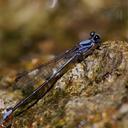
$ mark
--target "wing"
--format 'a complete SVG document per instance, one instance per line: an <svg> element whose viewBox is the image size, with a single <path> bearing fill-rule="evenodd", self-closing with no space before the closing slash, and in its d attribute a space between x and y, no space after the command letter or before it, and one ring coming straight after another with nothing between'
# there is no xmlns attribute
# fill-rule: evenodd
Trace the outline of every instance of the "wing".
<svg viewBox="0 0 128 128"><path fill-rule="evenodd" d="M21 114L25 111L30 108L35 104L44 96L48 93L56 82L64 73L68 71L68 70L72 64L74 65L75 60L77 60L78 55L76 54L76 50L71 51L73 52L66 52L71 54L69 55L71 56L63 56L63 61L61 62L64 62L63 65L56 67L54 68L56 68L56 72L53 72L49 79L47 80L37 88L28 96L19 102L13 107L11 107L9 111L8 109L3 115L4 115L2 121L0 123L0 127L5 123L6 123L5 127L6 126L11 123L8 123L13 120L10 120L10 117L15 117ZM59 60L59 63L61 59L57 60L57 63ZM40 67L41 69L43 68L41 67ZM22 78L21 76L20 80ZM37 70L36 68L35 70ZM28 73L30 73L29 71ZM25 77L24 75L23 77Z"/></svg>
<svg viewBox="0 0 128 128"><path fill-rule="evenodd" d="M33 88L34 89L38 87L39 85L43 84L46 79L47 79L62 66L67 60L73 56L78 48L79 47L75 47L67 51L63 54L59 56L58 56L54 59L45 64L43 64L32 70L24 73L24 74L16 79L16 81L15 88L19 88L24 90L22 91L28 90L28 94L29 93L29 90L31 94L31 91L30 91Z"/></svg>
<svg viewBox="0 0 128 128"><path fill-rule="evenodd" d="M62 76L63 76L64 73L68 71L69 68L73 65L74 65L74 61L75 63L78 57L78 56L79 55L75 54L70 58L62 65L60 66L62 67L58 68L56 72L54 72L52 76L41 85L37 88L28 96L15 105L12 109L13 113L15 110L15 116L16 116L20 114L30 108L35 104L44 96L49 92L58 79Z"/></svg>

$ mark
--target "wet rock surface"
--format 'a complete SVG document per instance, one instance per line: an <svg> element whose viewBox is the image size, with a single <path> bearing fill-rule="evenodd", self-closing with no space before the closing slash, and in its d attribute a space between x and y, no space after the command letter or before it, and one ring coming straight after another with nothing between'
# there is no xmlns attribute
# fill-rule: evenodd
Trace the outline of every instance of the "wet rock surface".
<svg viewBox="0 0 128 128"><path fill-rule="evenodd" d="M79 64L75 65L73 69L69 70L55 85L53 89L42 99L33 107L27 111L19 117L15 118L13 122L13 128L43 128L41 127L48 128L127 128L128 124L128 43L121 41L107 41L101 44L100 49L94 51L92 55L85 59L85 61ZM19 100L17 99L21 99L21 95L15 92L9 90L1 89L0 92L0 99L4 101L1 102L2 107L1 110L5 107L5 108L11 104L13 104ZM9 96L12 95L12 97Z"/></svg>

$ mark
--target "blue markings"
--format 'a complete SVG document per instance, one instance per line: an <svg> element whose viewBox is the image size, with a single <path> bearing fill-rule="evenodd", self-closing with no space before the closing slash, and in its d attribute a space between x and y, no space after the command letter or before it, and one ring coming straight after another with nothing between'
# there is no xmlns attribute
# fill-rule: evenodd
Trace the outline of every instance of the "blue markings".
<svg viewBox="0 0 128 128"><path fill-rule="evenodd" d="M10 110L7 111L7 109L3 115L3 119L5 120L12 112L11 108Z"/></svg>
<svg viewBox="0 0 128 128"><path fill-rule="evenodd" d="M89 48L91 48L93 44L93 41L91 39L87 39L89 40L82 41L78 44L80 45L79 50L84 52L85 51Z"/></svg>
<svg viewBox="0 0 128 128"><path fill-rule="evenodd" d="M101 40L99 34L98 36L95 32L91 32L90 34L90 38L84 41L81 41L79 44L79 50L80 52L84 52L88 50L90 48L95 44L100 43Z"/></svg>

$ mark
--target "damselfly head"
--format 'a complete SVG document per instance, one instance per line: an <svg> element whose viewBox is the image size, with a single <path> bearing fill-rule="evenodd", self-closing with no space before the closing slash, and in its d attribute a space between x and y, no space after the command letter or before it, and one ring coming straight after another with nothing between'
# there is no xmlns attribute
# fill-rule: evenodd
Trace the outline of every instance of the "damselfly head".
<svg viewBox="0 0 128 128"><path fill-rule="evenodd" d="M89 39L93 39L94 43L100 43L101 41L101 39L99 35L97 34L95 33L97 32L91 32L90 34L91 38Z"/></svg>
<svg viewBox="0 0 128 128"><path fill-rule="evenodd" d="M100 43L101 41L101 39L99 35L95 35L93 39L94 39L95 43Z"/></svg>

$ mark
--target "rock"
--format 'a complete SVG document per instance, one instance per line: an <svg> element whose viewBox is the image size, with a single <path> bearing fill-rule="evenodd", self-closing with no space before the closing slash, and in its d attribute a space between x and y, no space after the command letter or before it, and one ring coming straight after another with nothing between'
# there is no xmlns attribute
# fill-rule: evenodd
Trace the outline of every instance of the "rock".
<svg viewBox="0 0 128 128"><path fill-rule="evenodd" d="M107 127L114 128L126 128L128 125L127 120L128 122L128 43L121 41L107 41L101 44L100 50L95 50L93 54L87 58L81 63L74 66L74 68L69 71L56 83L54 87L39 103L29 110L25 112L22 116L15 118L13 125L16 128L23 127L30 128L28 127L35 128L43 127L48 128L93 128L103 128Z"/></svg>

